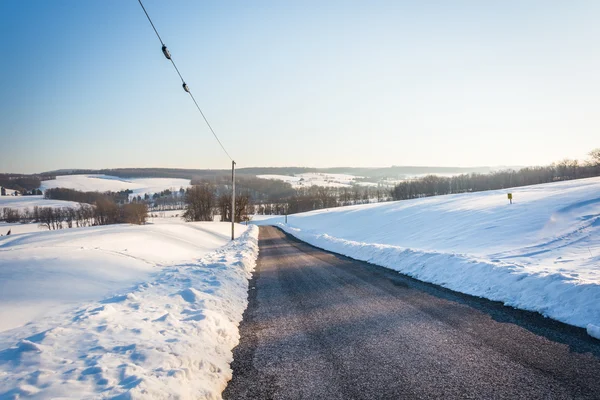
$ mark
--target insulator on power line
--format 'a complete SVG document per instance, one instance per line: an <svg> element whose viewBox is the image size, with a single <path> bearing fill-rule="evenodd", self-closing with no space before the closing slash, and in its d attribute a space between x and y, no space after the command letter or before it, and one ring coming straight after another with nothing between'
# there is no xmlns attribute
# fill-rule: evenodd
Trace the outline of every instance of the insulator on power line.
<svg viewBox="0 0 600 400"><path fill-rule="evenodd" d="M183 83L182 86L185 91L189 93L190 93L189 87L188 87L186 83Z"/></svg>
<svg viewBox="0 0 600 400"><path fill-rule="evenodd" d="M171 60L171 55L167 47L165 46L167 45L163 45L162 47L162 51L166 58L170 60Z"/></svg>

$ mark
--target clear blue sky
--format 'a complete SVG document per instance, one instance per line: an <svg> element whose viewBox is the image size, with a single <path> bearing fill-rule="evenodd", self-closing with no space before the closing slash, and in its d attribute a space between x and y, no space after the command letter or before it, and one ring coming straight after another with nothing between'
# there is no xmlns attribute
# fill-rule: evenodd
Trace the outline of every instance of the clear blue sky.
<svg viewBox="0 0 600 400"><path fill-rule="evenodd" d="M239 166L358 166L425 165L453 166L546 164L565 157L580 158L600 144L600 1L586 1L168 1L145 0L145 6L212 125ZM147 167L227 168L229 162L201 119L168 61L162 55L159 43L136 0L60 1L0 0L0 32L3 38L3 57L0 66L0 172L34 172L62 168Z"/></svg>

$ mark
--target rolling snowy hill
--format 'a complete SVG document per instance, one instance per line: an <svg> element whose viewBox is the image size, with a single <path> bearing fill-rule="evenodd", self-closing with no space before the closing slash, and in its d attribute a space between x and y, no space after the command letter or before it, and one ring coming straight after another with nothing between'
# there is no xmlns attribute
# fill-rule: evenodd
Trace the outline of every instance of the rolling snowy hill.
<svg viewBox="0 0 600 400"><path fill-rule="evenodd" d="M440 196L396 202L336 208L288 216L288 225L279 217L258 221L257 224L279 224L282 228L303 240L322 248L397 270L422 280L442 285L454 290L503 302L515 307L536 311L558 320L582 327L600 325L600 178L587 179L476 193ZM507 192L514 194L514 204L508 204Z"/></svg>
<svg viewBox="0 0 600 400"><path fill-rule="evenodd" d="M0 398L115 398L168 398L216 398L231 377L231 350L239 341L238 326L247 303L247 285L257 257L257 227L237 226L238 240L229 241L231 225L227 223L185 223L177 218L154 218L154 223L142 226L116 225L10 235L0 238Z"/></svg>
<svg viewBox="0 0 600 400"><path fill-rule="evenodd" d="M28 208L32 211L34 206L44 207L60 208L65 207L78 207L78 203L68 201L44 199L43 196L0 196L0 210L5 207L21 211Z"/></svg>
<svg viewBox="0 0 600 400"><path fill-rule="evenodd" d="M97 191L101 192L110 191L120 191L130 189L136 195L152 194L167 189L178 191L182 186L184 189L190 186L190 180L185 179L165 178L131 178L129 179L106 175L67 175L63 176L59 176L52 180L42 181L41 190L58 187L78 190L83 191Z"/></svg>

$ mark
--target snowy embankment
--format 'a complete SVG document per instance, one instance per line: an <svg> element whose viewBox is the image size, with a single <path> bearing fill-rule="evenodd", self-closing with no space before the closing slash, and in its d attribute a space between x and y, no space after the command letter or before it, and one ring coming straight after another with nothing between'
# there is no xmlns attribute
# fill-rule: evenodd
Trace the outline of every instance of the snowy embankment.
<svg viewBox="0 0 600 400"><path fill-rule="evenodd" d="M247 286L258 252L256 227L236 227L242 234L233 242L228 241L229 223L183 223L170 219L153 225L96 227L10 236L0 240L0 307L5 331L0 333L0 398L113 398L218 398L231 376L232 349L239 341L238 326L247 303Z"/></svg>
<svg viewBox="0 0 600 400"><path fill-rule="evenodd" d="M600 220L600 178L588 179L477 193L441 196L405 201L322 210L289 216L287 226L279 216L256 224L275 224L298 238L318 247L392 269L424 281L434 283L457 291L498 301L514 307L538 312L554 319L588 329L589 334L600 338ZM514 204L508 204L507 192L514 194Z"/></svg>

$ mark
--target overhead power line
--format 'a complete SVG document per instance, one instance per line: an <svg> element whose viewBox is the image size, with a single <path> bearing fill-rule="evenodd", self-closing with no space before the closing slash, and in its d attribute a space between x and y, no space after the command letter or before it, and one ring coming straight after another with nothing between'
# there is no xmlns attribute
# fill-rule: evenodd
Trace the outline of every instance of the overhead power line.
<svg viewBox="0 0 600 400"><path fill-rule="evenodd" d="M156 28L151 18L145 8L141 0L138 1L143 10L155 33L161 43L162 47L162 51L165 56L172 64L182 82L182 86L186 93L188 93L204 120L208 127L219 144L229 159L233 162L233 158L229 154L212 127L202 110L198 104L191 91L187 85L183 77L175 63L167 47L163 41Z"/></svg>

